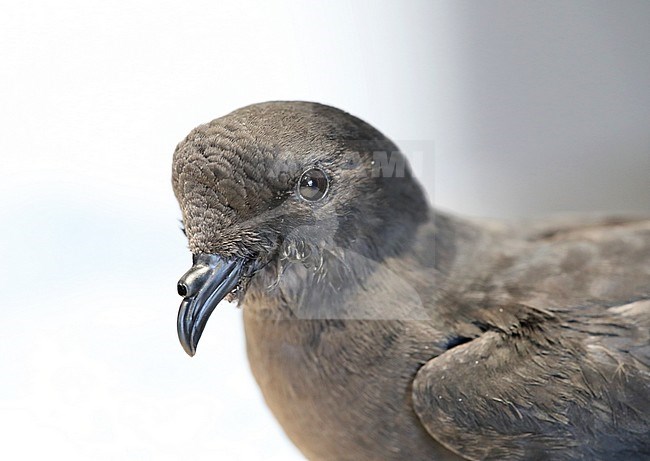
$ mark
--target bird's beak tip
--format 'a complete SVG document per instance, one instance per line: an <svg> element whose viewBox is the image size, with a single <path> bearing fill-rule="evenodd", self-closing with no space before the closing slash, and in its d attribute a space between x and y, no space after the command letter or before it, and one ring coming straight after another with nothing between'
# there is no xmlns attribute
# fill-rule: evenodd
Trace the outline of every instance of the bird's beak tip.
<svg viewBox="0 0 650 461"><path fill-rule="evenodd" d="M187 347L183 347L185 352L186 352L188 356L193 357L196 353L196 349L191 348Z"/></svg>

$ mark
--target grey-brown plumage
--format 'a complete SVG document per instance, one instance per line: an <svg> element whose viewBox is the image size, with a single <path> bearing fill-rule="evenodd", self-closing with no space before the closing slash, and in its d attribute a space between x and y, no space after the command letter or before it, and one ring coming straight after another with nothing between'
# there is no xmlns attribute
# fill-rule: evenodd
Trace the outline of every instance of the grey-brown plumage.
<svg viewBox="0 0 650 461"><path fill-rule="evenodd" d="M291 440L311 460L560 459L642 459L650 457L650 219L600 217L508 223L462 219L430 210L420 188L406 167L403 176L377 153L385 152L399 165L405 159L387 138L364 122L332 107L302 102L276 102L248 106L193 130L174 153L173 184L196 265L180 282L179 291L185 298L179 314L179 334L186 350L192 355L210 311L227 294L243 306L249 362L268 404ZM329 179L324 197L314 202L301 197L298 184L304 172L316 168Z"/></svg>

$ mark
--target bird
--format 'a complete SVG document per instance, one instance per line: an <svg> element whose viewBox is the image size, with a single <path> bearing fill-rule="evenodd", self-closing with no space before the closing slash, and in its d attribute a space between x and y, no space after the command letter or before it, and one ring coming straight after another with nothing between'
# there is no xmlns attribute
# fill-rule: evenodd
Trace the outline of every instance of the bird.
<svg viewBox="0 0 650 461"><path fill-rule="evenodd" d="M309 460L615 460L650 459L650 217L642 215L587 215L501 220L460 216L431 207L403 152L376 128L345 111L315 102L273 101L249 105L193 129L174 151L171 179L194 264L176 284L182 300L177 319L178 336L185 351L193 357L208 319L222 299L236 303L242 308L249 365L268 406L289 438Z"/></svg>

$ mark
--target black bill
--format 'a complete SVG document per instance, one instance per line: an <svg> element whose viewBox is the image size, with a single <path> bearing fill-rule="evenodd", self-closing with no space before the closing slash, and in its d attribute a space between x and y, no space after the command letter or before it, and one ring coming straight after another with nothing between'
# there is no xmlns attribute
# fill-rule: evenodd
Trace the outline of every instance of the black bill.
<svg viewBox="0 0 650 461"><path fill-rule="evenodd" d="M214 254L196 254L194 258L194 265L180 279L177 286L179 295L184 297L178 313L177 327L179 339L186 353L191 356L195 354L197 345L210 315L222 299L236 287L242 274L243 259L226 260Z"/></svg>

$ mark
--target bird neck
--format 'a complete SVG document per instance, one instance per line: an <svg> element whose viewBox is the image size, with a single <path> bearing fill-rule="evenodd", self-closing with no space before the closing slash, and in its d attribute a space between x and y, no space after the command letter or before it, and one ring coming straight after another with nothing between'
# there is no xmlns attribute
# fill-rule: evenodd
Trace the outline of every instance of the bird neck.
<svg viewBox="0 0 650 461"><path fill-rule="evenodd" d="M457 234L452 218L430 211L426 219L401 234L394 234L390 244L381 249L374 240L356 241L346 247L337 246L335 241L326 242L322 247L310 249L307 257L288 252L275 259L251 278L242 301L245 308L275 318L344 319L397 319L406 320L431 317L430 305L434 305L438 290L443 288L447 275L456 258Z"/></svg>

